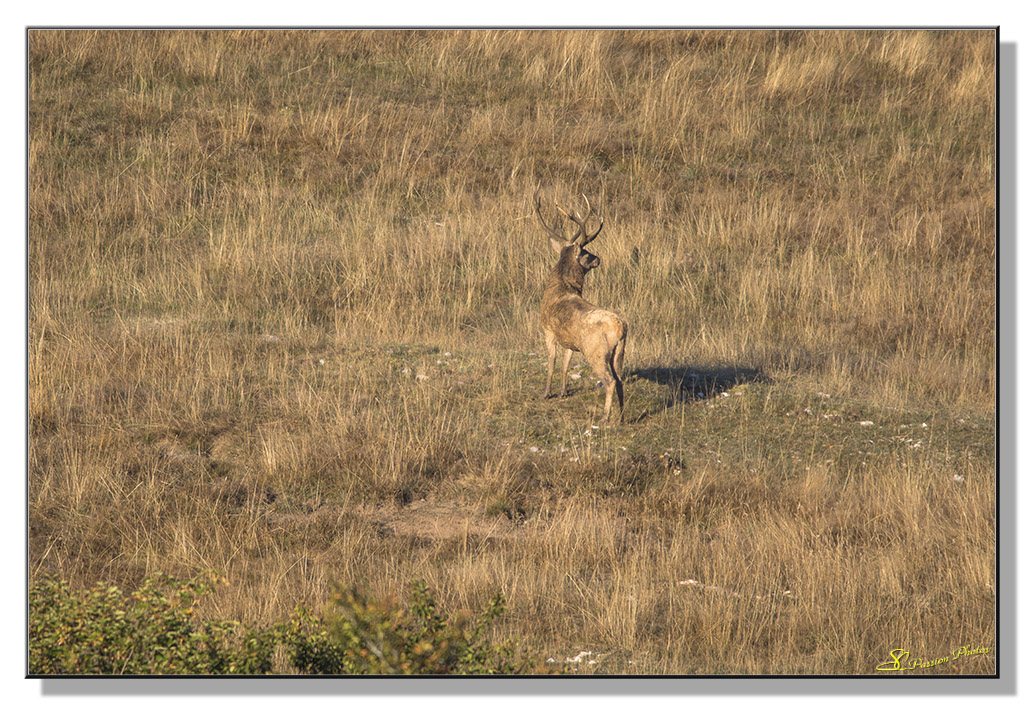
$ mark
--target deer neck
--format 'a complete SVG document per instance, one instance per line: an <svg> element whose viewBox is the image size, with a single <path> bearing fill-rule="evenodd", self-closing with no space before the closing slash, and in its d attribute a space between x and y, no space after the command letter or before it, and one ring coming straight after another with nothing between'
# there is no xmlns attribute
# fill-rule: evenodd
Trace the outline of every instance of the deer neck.
<svg viewBox="0 0 1024 704"><path fill-rule="evenodd" d="M568 295L582 297L585 273L581 267L562 266L563 260L552 270L549 276L546 288L546 298L559 298Z"/></svg>
<svg viewBox="0 0 1024 704"><path fill-rule="evenodd" d="M549 278L548 288L558 290L565 293L582 296L585 276L586 272L577 261L571 248L566 248L560 257Z"/></svg>

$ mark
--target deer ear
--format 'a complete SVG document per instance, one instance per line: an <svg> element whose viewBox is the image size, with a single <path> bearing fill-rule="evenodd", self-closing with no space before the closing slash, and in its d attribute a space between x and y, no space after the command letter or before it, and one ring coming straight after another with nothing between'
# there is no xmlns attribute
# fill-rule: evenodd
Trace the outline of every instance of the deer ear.
<svg viewBox="0 0 1024 704"><path fill-rule="evenodd" d="M551 246L553 250L556 254L561 255L562 251L568 244L564 239L560 239L549 235L549 241Z"/></svg>

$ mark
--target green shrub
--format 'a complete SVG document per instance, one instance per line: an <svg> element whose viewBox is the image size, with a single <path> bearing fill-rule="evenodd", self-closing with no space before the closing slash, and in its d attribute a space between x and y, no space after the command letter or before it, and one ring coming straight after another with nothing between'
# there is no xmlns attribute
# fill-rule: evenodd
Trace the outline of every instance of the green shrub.
<svg viewBox="0 0 1024 704"><path fill-rule="evenodd" d="M503 595L496 594L479 616L459 615L453 619L443 616L430 589L422 582L413 583L410 609L404 611L391 601L372 598L359 589L337 589L323 618L298 606L288 621L264 628L246 626L234 621L202 620L196 611L201 597L213 591L217 578L206 576L188 582L161 575L148 579L142 588L126 596L118 587L100 583L90 589L75 591L64 581L44 579L31 586L29 597L29 669L31 674L246 674L299 672L305 674L478 674L542 672L530 659L518 656L511 641L493 645L485 635L505 609Z"/></svg>
<svg viewBox="0 0 1024 704"><path fill-rule="evenodd" d="M65 581L41 580L31 588L29 598L29 669L31 674L250 674L271 672L276 635L272 630L244 628L236 622L198 619L195 610L201 597L213 590L214 577L182 581L161 574L147 580L142 588L126 596L118 587L100 583L88 590L73 591Z"/></svg>
<svg viewBox="0 0 1024 704"><path fill-rule="evenodd" d="M485 636L496 619L505 612L504 597L497 593L479 615L460 614L453 619L442 614L431 591L423 581L417 581L412 585L411 605L407 611L391 601L371 598L361 590L349 588L339 589L333 594L325 622L313 618L307 613L297 613L290 625L288 641L292 648L292 664L304 673L417 674L511 674L543 671L529 659L518 656L511 641L494 645Z"/></svg>

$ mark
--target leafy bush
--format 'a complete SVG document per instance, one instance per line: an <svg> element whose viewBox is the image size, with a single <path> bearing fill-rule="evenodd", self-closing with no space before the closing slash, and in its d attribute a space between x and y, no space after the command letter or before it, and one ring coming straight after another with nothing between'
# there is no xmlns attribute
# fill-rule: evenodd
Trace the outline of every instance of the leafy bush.
<svg viewBox="0 0 1024 704"><path fill-rule="evenodd" d="M29 669L32 674L250 674L271 672L276 635L272 630L244 628L235 621L198 620L195 613L200 597L214 590L215 577L184 581L158 574L147 580L142 588L126 596L118 587L100 583L88 590L74 592L65 581L41 580L31 588L29 598Z"/></svg>
<svg viewBox="0 0 1024 704"><path fill-rule="evenodd" d="M288 621L265 628L247 627L233 621L201 620L196 612L200 598L214 590L215 576L183 581L160 575L147 580L142 588L126 596L119 588L101 583L88 590L74 591L63 581L41 580L30 589L29 664L31 674L248 674L297 672L307 674L478 674L542 672L530 659L518 656L511 641L495 645L484 636L505 609L503 595L497 593L480 615L443 616L430 589L422 581L414 583L408 612L389 600L374 599L357 589L338 589L329 603L326 617L321 618L298 606Z"/></svg>
<svg viewBox="0 0 1024 704"><path fill-rule="evenodd" d="M511 642L493 644L484 636L495 620L505 612L504 597L498 592L478 617L461 614L452 619L442 615L433 594L423 581L413 583L411 606L407 612L391 601L372 599L359 589L340 589L333 594L324 633L322 623L302 613L292 620L288 639L293 648L292 661L294 666L306 673L440 674L482 674L539 672L532 662L517 655Z"/></svg>

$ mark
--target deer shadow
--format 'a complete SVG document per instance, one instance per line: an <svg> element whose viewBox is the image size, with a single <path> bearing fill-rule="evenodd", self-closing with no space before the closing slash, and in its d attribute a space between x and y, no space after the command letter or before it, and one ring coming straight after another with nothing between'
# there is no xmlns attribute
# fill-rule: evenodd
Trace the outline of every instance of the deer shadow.
<svg viewBox="0 0 1024 704"><path fill-rule="evenodd" d="M630 369L625 377L644 379L668 387L671 392L662 411L681 403L693 403L719 394L735 386L750 382L770 383L770 379L759 369L739 366L725 367L653 366ZM645 411L641 417L645 417L657 411Z"/></svg>

